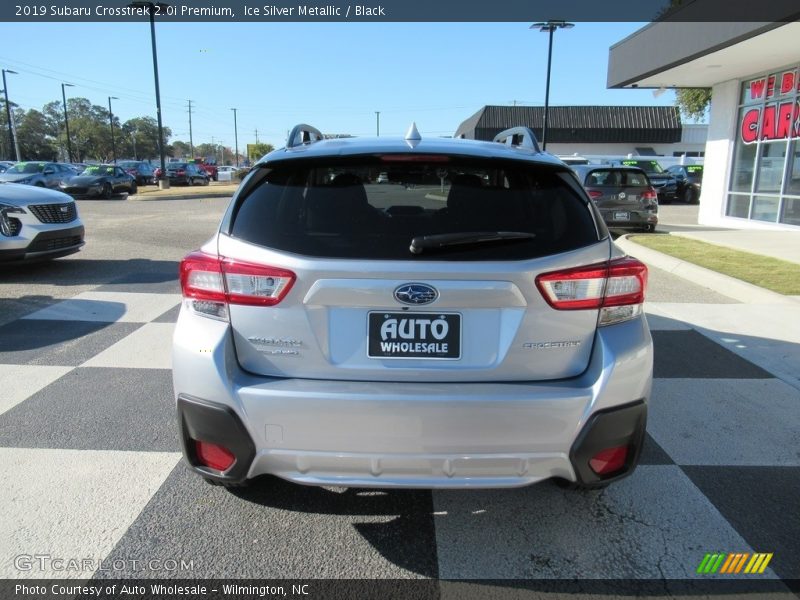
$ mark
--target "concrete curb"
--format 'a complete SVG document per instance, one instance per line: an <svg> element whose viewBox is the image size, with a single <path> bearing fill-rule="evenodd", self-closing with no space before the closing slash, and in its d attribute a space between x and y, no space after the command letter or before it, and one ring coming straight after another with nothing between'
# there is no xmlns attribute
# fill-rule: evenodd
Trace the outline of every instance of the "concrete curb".
<svg viewBox="0 0 800 600"><path fill-rule="evenodd" d="M151 196L149 195L140 195L128 196L127 200L138 201L159 201L180 200L193 199L216 198L231 198L233 194L231 193L219 192L208 192L210 193L198 194L176 195Z"/></svg>
<svg viewBox="0 0 800 600"><path fill-rule="evenodd" d="M640 245L628 239L628 235L623 235L615 241L618 247L628 254L635 257L652 266L666 271L701 286L712 290L718 293L747 304L780 304L797 305L798 301L792 297L783 295L754 285L732 277L707 269Z"/></svg>

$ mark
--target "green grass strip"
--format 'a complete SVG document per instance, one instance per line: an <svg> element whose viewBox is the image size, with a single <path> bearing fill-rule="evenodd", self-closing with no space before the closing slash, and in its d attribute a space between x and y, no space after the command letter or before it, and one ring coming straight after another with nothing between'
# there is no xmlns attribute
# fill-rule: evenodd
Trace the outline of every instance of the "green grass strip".
<svg viewBox="0 0 800 600"><path fill-rule="evenodd" d="M788 295L800 295L800 265L778 259L723 247L687 238L665 234L631 235L631 241L646 247L694 264L741 280L778 293Z"/></svg>

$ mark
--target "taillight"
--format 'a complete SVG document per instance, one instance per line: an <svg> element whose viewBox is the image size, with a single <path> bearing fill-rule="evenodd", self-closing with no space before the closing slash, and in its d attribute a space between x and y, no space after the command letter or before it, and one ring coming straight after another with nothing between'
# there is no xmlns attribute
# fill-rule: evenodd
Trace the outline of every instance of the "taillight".
<svg viewBox="0 0 800 600"><path fill-rule="evenodd" d="M641 195L641 200L657 201L657 194L654 188L651 187Z"/></svg>
<svg viewBox="0 0 800 600"><path fill-rule="evenodd" d="M599 191L593 190L592 190L588 192L590 197L593 199L597 199L603 196L603 193Z"/></svg>
<svg viewBox="0 0 800 600"><path fill-rule="evenodd" d="M558 310L575 310L600 309L598 325L607 325L631 319L641 314L647 281L647 266L632 257L624 257L604 263L543 274L536 277L536 285L549 305Z"/></svg>
<svg viewBox="0 0 800 600"><path fill-rule="evenodd" d="M181 176L185 175L185 170L181 169L177 170L177 176Z"/></svg>
<svg viewBox="0 0 800 600"><path fill-rule="evenodd" d="M196 312L219 319L228 320L227 305L231 304L265 306L272 306L278 304L290 290L295 280L295 276L293 272L279 268L242 262L210 255L197 251L186 256L180 264L180 279L183 296L192 302L192 307Z"/></svg>

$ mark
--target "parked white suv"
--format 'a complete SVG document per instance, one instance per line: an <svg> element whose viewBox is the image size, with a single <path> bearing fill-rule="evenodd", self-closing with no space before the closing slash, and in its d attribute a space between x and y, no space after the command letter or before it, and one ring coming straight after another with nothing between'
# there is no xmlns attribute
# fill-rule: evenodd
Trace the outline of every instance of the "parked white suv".
<svg viewBox="0 0 800 600"><path fill-rule="evenodd" d="M287 147L267 154L241 183L214 237L182 261L180 272L184 300L174 336L173 369L179 423L185 457L194 470L212 483L237 484L266 473L304 484L368 487L513 487L555 477L586 486L604 485L633 471L643 442L652 375L652 340L642 311L647 268L615 247L598 212L571 170L552 156L540 152L530 129L516 128L489 142L421 137L414 126L405 138L325 139L318 130L302 124L291 133ZM382 173L406 186L370 185Z"/></svg>

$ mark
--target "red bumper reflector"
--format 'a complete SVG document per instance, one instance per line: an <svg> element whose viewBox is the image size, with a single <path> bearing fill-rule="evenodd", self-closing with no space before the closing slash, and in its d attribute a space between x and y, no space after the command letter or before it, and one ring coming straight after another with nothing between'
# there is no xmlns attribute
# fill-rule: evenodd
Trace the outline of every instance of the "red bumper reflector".
<svg viewBox="0 0 800 600"><path fill-rule="evenodd" d="M226 448L212 443L195 440L195 449L198 460L203 465L219 471L224 471L231 467L235 461L235 456Z"/></svg>
<svg viewBox="0 0 800 600"><path fill-rule="evenodd" d="M627 458L628 450L628 446L620 446L603 450L594 455L589 461L589 465L594 472L599 475L606 475L617 471L624 467Z"/></svg>

